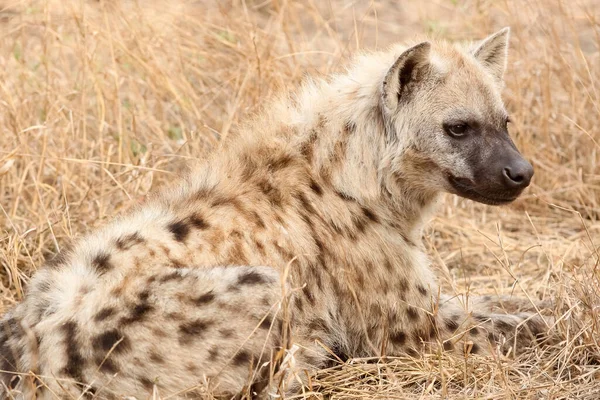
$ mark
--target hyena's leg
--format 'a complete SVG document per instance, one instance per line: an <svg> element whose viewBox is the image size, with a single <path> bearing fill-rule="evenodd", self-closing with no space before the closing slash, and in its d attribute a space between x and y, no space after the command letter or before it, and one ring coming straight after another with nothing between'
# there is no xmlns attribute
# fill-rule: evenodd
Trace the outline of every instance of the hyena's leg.
<svg viewBox="0 0 600 400"><path fill-rule="evenodd" d="M442 296L439 302L444 302L448 301L455 302L457 301L462 304L464 308L478 312L486 312L512 314L523 312L530 312L545 315L551 310L553 305L550 300L538 301L531 300L526 298L509 295L503 295L493 296L487 295L485 296L469 296L466 300L462 299L458 301L458 298L451 298L447 296Z"/></svg>
<svg viewBox="0 0 600 400"><path fill-rule="evenodd" d="M289 310L292 318L285 318L286 321L293 321L286 333L290 339L286 347L286 354L281 364L281 372L277 382L278 386L270 389L269 393L276 394L284 394L290 397L309 393L315 389L312 384L312 378L317 370L335 365L347 360L344 342L345 335L342 331L342 327L334 317L335 313L332 309L335 305L324 303L318 304L306 314L296 307L297 292L289 298L290 304Z"/></svg>
<svg viewBox="0 0 600 400"><path fill-rule="evenodd" d="M481 353L488 353L498 348L504 352L511 350L517 353L528 347L534 346L550 340L549 332L552 325L551 319L543 316L541 312L546 310L544 303L532 304L529 300L507 296L491 296L473 297L464 302L455 297L442 296L435 304L432 313L434 317L438 341L447 349L454 349L460 352Z"/></svg>
<svg viewBox="0 0 600 400"><path fill-rule="evenodd" d="M267 392L276 396L283 394L288 397L300 395L312 391L311 378L317 370L332 365L333 356L328 352L327 347L322 345L321 342L313 342L299 338L295 338L290 346L287 350L286 354L282 361L278 378Z"/></svg>
<svg viewBox="0 0 600 400"><path fill-rule="evenodd" d="M174 268L162 267L160 272L148 273L129 278L126 288L122 280L100 281L94 288L87 284L84 291L73 290L74 298L62 298L63 304L30 328L37 341L36 352L27 365L17 363L20 372L34 371L39 377L37 399L72 398L113 398L117 396L149 397L155 389L162 396L174 398L200 398L207 393L248 398L264 390L276 368L276 356L281 350L281 332L280 303L282 299L282 286L278 271L267 267L242 267ZM15 341L10 339L1 351L10 357L28 354L24 340ZM18 384L13 393L16 399L24 389L23 384ZM54 298L60 300L61 293Z"/></svg>

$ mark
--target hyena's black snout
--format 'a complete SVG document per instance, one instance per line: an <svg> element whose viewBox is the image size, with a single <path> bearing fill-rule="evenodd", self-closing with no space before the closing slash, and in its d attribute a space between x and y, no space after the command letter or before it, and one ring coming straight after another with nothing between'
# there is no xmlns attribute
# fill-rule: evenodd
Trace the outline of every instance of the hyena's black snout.
<svg viewBox="0 0 600 400"><path fill-rule="evenodd" d="M452 188L452 192L466 198L487 204L494 205L506 204L513 201L530 185L534 172L533 165L524 158L511 141L498 141L495 146L483 154L472 166L474 173L473 179L457 177L450 174L449 181Z"/></svg>
<svg viewBox="0 0 600 400"><path fill-rule="evenodd" d="M507 161L502 170L502 180L505 186L509 190L522 190L529 186L534 173L532 165L525 159L518 153Z"/></svg>

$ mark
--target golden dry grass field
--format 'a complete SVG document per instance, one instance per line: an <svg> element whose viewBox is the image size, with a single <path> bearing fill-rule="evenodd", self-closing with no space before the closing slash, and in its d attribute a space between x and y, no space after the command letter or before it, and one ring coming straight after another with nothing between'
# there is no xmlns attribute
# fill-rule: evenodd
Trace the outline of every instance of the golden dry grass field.
<svg viewBox="0 0 600 400"><path fill-rule="evenodd" d="M518 357L427 355L417 359L355 360L318 373L312 381L316 398L351 399L477 398L482 399L600 399L600 3L596 0L439 0L433 1L351 0L150 0L50 0L28 1L4 0L0 2L0 279L2 311L21 300L31 273L73 238L141 202L147 193L180 176L185 164L201 158L230 133L244 116L258 109L268 96L298 84L306 74L321 75L340 70L348 56L360 48L376 48L419 35L456 40L479 39L507 25L513 29L504 97L512 117L511 136L537 171L531 187L513 205L495 208L447 195L441 212L432 222L424 241L444 287L457 293L490 294L505 293L555 301L556 331L562 340L557 347L533 349Z"/></svg>

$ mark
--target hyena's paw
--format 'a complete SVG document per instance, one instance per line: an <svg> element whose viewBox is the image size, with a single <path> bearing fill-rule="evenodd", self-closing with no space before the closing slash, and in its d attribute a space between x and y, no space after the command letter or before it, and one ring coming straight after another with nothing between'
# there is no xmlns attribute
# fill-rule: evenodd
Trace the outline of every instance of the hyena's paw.
<svg viewBox="0 0 600 400"><path fill-rule="evenodd" d="M504 353L510 353L517 354L522 353L525 349L553 342L551 329L553 321L534 313L504 314L486 314L476 313L461 319L445 319L445 324L450 336L443 339L445 349L450 348L469 353L489 354L499 350Z"/></svg>

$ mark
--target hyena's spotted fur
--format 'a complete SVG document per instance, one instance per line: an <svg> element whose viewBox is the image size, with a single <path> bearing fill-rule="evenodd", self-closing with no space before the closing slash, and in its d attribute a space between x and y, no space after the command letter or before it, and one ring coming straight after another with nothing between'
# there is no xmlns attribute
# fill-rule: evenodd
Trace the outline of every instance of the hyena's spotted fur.
<svg viewBox="0 0 600 400"><path fill-rule="evenodd" d="M499 96L508 31L501 31L473 50L444 43L424 43L405 50L404 46L360 57L347 73L324 82L308 83L294 96L273 102L268 111L231 137L218 153L174 187L157 195L135 212L86 237L45 266L32 279L26 299L4 317L0 337L0 367L5 387L16 398L88 398L148 397L154 390L170 398L198 398L208 390L222 397L245 396L291 388L307 376L298 370L319 368L349 357L414 354L432 346L474 354L527 345L547 329L537 314L514 309L510 315L501 310L521 305L510 299L476 298L466 308L458 299L440 295L421 243L421 230L443 190L490 202L508 202L505 192L492 186L472 164L476 156L485 158L494 144L511 142L492 129L479 134L486 145L464 141L458 145L440 131L442 111L465 112L482 126L503 127L505 112ZM483 183L471 191L449 184L449 176Z"/></svg>

